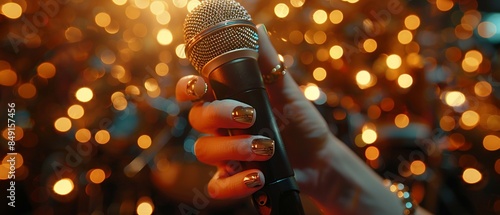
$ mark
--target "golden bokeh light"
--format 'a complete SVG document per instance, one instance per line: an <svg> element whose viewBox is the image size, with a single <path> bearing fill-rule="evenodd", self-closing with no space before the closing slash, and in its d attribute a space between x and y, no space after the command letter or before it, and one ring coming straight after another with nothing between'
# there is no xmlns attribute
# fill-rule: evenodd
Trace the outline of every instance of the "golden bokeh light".
<svg viewBox="0 0 500 215"><path fill-rule="evenodd" d="M165 25L169 23L171 19L171 16L169 12L167 11L163 11L161 14L157 15L156 14L156 19L159 24Z"/></svg>
<svg viewBox="0 0 500 215"><path fill-rule="evenodd" d="M71 129L72 125L71 120L69 118L65 117L59 117L54 123L54 125L55 129L61 132L66 132Z"/></svg>
<svg viewBox="0 0 500 215"><path fill-rule="evenodd" d="M318 24L322 24L326 22L328 18L328 17L327 13L323 10L316 10L313 14L313 18L314 22Z"/></svg>
<svg viewBox="0 0 500 215"><path fill-rule="evenodd" d="M477 31L480 36L484 38L490 38L497 34L498 29L497 28L495 24L490 22L481 22L477 27Z"/></svg>
<svg viewBox="0 0 500 215"><path fill-rule="evenodd" d="M150 1L151 0L133 0L134 3L137 8L141 9L145 9L149 7Z"/></svg>
<svg viewBox="0 0 500 215"><path fill-rule="evenodd" d="M450 131L454 129L456 125L455 119L453 117L449 116L442 116L440 120L440 127L445 131Z"/></svg>
<svg viewBox="0 0 500 215"><path fill-rule="evenodd" d="M398 34L398 41L402 44L408 44L413 40L413 36L411 32L408 30L401 30Z"/></svg>
<svg viewBox="0 0 500 215"><path fill-rule="evenodd" d="M56 69L55 67L52 63L48 62L42 62L37 68L37 73L40 77L48 79L53 77L56 73Z"/></svg>
<svg viewBox="0 0 500 215"><path fill-rule="evenodd" d="M314 79L318 81L322 81L327 77L327 73L325 69L321 67L316 67L318 68L314 69L313 74Z"/></svg>
<svg viewBox="0 0 500 215"><path fill-rule="evenodd" d="M398 78L397 80L398 84L400 87L405 89L410 87L413 83L413 77L408 74L401 74Z"/></svg>
<svg viewBox="0 0 500 215"><path fill-rule="evenodd" d="M410 166L410 170L412 174L416 175L420 175L424 173L426 169L426 167L425 163L420 160L415 160L411 162Z"/></svg>
<svg viewBox="0 0 500 215"><path fill-rule="evenodd" d="M100 184L101 183L105 180L106 176L104 170L97 168L89 171L89 175L88 176L91 182L96 184Z"/></svg>
<svg viewBox="0 0 500 215"><path fill-rule="evenodd" d="M416 15L412 15L414 14L407 16L404 21L405 27L410 30L414 30L418 28L420 25L420 18Z"/></svg>
<svg viewBox="0 0 500 215"><path fill-rule="evenodd" d="M12 86L16 84L18 79L16 72L10 69L0 70L0 85L7 86Z"/></svg>
<svg viewBox="0 0 500 215"><path fill-rule="evenodd" d="M368 117L371 119L378 119L381 115L381 110L378 105L370 105L370 106L367 111Z"/></svg>
<svg viewBox="0 0 500 215"><path fill-rule="evenodd" d="M332 10L334 11L330 12L329 17L330 22L334 24L338 24L342 22L343 18L343 14L342 11L338 10Z"/></svg>
<svg viewBox="0 0 500 215"><path fill-rule="evenodd" d="M70 193L74 188L74 185L72 180L68 178L64 178L59 180L53 185L53 190L56 194L61 195L66 195Z"/></svg>
<svg viewBox="0 0 500 215"><path fill-rule="evenodd" d="M180 45L176 46L175 52L177 57L181 58L179 59L184 59L186 58L185 51L185 44L178 44Z"/></svg>
<svg viewBox="0 0 500 215"><path fill-rule="evenodd" d="M436 6L438 9L439 10L444 12L448 11L454 6L454 2L451 0L436 0Z"/></svg>
<svg viewBox="0 0 500 215"><path fill-rule="evenodd" d="M1 163L1 167L2 166L8 169L9 169L11 164L9 161L10 160L14 157L15 162L14 166L17 170L18 169L24 164L24 159L21 153L17 153L14 155L5 155Z"/></svg>
<svg viewBox="0 0 500 215"><path fill-rule="evenodd" d="M316 44L322 44L326 42L327 38L327 36L325 32L323 31L318 31L314 33L313 39Z"/></svg>
<svg viewBox="0 0 500 215"><path fill-rule="evenodd" d="M298 8L303 6L305 2L305 0L290 0L290 4L294 7Z"/></svg>
<svg viewBox="0 0 500 215"><path fill-rule="evenodd" d="M329 54L332 59L340 59L343 55L344 52L342 47L337 45L335 45L331 47L329 51Z"/></svg>
<svg viewBox="0 0 500 215"><path fill-rule="evenodd" d="M490 83L486 81L480 81L475 84L474 89L475 94L480 97L485 97L489 96L492 92L493 91L492 87Z"/></svg>
<svg viewBox="0 0 500 215"><path fill-rule="evenodd" d="M500 137L499 137L495 135L486 135L483 140L483 146L486 150L491 151L495 151L499 149L500 149Z"/></svg>
<svg viewBox="0 0 500 215"><path fill-rule="evenodd" d="M137 207L136 211L138 215L150 215L152 214L154 209L152 204L153 203L144 201L144 202L139 203Z"/></svg>
<svg viewBox="0 0 500 215"><path fill-rule="evenodd" d="M70 106L67 111L68 116L73 119L79 119L83 116L85 112L83 107L80 105L77 104Z"/></svg>
<svg viewBox="0 0 500 215"><path fill-rule="evenodd" d="M146 149L150 147L152 143L152 140L150 136L148 135L141 135L137 140L137 145L142 149Z"/></svg>
<svg viewBox="0 0 500 215"><path fill-rule="evenodd" d="M289 12L289 8L286 4L282 3L278 3L274 8L274 12L277 17L280 18L284 18L288 16Z"/></svg>
<svg viewBox="0 0 500 215"><path fill-rule="evenodd" d="M472 168L468 168L463 171L462 178L466 183L470 184L474 184L479 182L482 178L482 174L476 169Z"/></svg>
<svg viewBox="0 0 500 215"><path fill-rule="evenodd" d="M451 92L446 92L444 96L445 97L444 100L447 105L454 107L458 107L464 104L466 100L466 99L465 95L461 92L457 91L449 91Z"/></svg>
<svg viewBox="0 0 500 215"><path fill-rule="evenodd" d="M20 97L27 99L33 98L36 95L37 91L36 87L32 84L30 83L26 83L19 86L17 91Z"/></svg>
<svg viewBox="0 0 500 215"><path fill-rule="evenodd" d="M363 48L366 52L370 53L374 52L377 48L377 42L373 39L370 38L370 39L365 40L363 43Z"/></svg>
<svg viewBox="0 0 500 215"><path fill-rule="evenodd" d="M304 92L304 94L307 99L311 101L313 101L317 100L320 96L320 90L318 86L314 84L309 84L305 87Z"/></svg>
<svg viewBox="0 0 500 215"><path fill-rule="evenodd" d="M2 14L11 19L16 19L22 16L22 7L17 3L13 2L9 2L2 5L1 10Z"/></svg>
<svg viewBox="0 0 500 215"><path fill-rule="evenodd" d="M375 142L377 140L378 136L376 131L372 129L365 129L362 133L362 140L367 144L371 144Z"/></svg>
<svg viewBox="0 0 500 215"><path fill-rule="evenodd" d="M107 130L100 130L97 132L96 133L94 138L96 142L100 144L104 144L108 143L111 137L110 134Z"/></svg>
<svg viewBox="0 0 500 215"><path fill-rule="evenodd" d="M460 119L460 122L467 127L473 127L477 125L479 123L480 117L478 113L472 110L468 110L463 113Z"/></svg>
<svg viewBox="0 0 500 215"><path fill-rule="evenodd" d="M170 30L168 29L162 29L158 32L157 36L157 40L159 44L163 45L167 45L171 44L173 40L173 36Z"/></svg>
<svg viewBox="0 0 500 215"><path fill-rule="evenodd" d="M367 87L366 86L370 85L370 84L372 81L372 76L369 72L365 70L362 70L357 73L355 79L356 77L356 81L359 87L363 89Z"/></svg>
<svg viewBox="0 0 500 215"><path fill-rule="evenodd" d="M113 2L114 3L119 6L123 5L127 3L127 0L112 0Z"/></svg>
<svg viewBox="0 0 500 215"><path fill-rule="evenodd" d="M387 57L386 62L387 66L392 69L396 69L400 67L402 63L402 60L400 56L396 54L392 54Z"/></svg>
<svg viewBox="0 0 500 215"><path fill-rule="evenodd" d="M372 161L377 159L379 157L380 153L377 147L373 146L370 146L366 148L365 152L365 156L368 160L372 160Z"/></svg>
<svg viewBox="0 0 500 215"><path fill-rule="evenodd" d="M68 27L65 31L65 38L70 42L77 42L81 41L83 37L82 32L79 28L73 27Z"/></svg>
<svg viewBox="0 0 500 215"><path fill-rule="evenodd" d="M90 88L86 87L82 87L76 91L75 95L77 99L78 100L85 103L86 102L90 101L93 97L93 92Z"/></svg>
<svg viewBox="0 0 500 215"><path fill-rule="evenodd" d="M395 104L394 100L391 98L385 98L381 101L380 106L383 111L384 111L388 112L392 110L394 108Z"/></svg>
<svg viewBox="0 0 500 215"><path fill-rule="evenodd" d="M160 1L152 1L150 5L150 9L151 13L155 15L159 15L165 11L166 10L165 3L166 2Z"/></svg>
<svg viewBox="0 0 500 215"><path fill-rule="evenodd" d="M155 71L157 75L162 76L166 76L169 72L169 66L165 63L158 63L155 67Z"/></svg>
<svg viewBox="0 0 500 215"><path fill-rule="evenodd" d="M75 134L75 138L78 142L83 143L84 143L88 142L91 138L91 134L90 130L83 128L84 129L79 129Z"/></svg>
<svg viewBox="0 0 500 215"><path fill-rule="evenodd" d="M404 128L408 126L409 124L409 117L405 114L398 114L395 118L394 122L395 124L398 128Z"/></svg>
<svg viewBox="0 0 500 215"><path fill-rule="evenodd" d="M95 17L95 22L98 26L102 27L106 27L111 24L111 19L110 15L104 12L99 12Z"/></svg>

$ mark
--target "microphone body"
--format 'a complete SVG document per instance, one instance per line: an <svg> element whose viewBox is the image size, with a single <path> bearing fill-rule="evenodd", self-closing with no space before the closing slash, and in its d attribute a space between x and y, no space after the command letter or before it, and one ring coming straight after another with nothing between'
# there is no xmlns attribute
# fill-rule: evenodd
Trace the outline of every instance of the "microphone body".
<svg viewBox="0 0 500 215"><path fill-rule="evenodd" d="M205 0L190 13L185 21L184 28L187 56L191 63L208 81L212 88L216 99L234 99L252 106L256 112L256 121L249 129L229 129L229 135L235 135L246 134L267 136L275 141L275 153L268 161L261 161L243 162L242 166L246 169L258 169L263 172L265 179L265 184L263 188L253 194L252 199L255 207L260 214L283 215L300 215L304 214L300 199L298 186L295 180L293 171L288 161L285 149L271 107L258 64L258 36L255 25L245 9L238 3L232 0Z"/></svg>

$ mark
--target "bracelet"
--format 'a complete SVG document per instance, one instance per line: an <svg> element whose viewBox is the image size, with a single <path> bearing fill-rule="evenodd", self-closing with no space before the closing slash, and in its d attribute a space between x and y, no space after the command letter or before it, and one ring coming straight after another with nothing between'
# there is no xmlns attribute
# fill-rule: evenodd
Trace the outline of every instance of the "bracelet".
<svg viewBox="0 0 500 215"><path fill-rule="evenodd" d="M385 181L384 179L384 184L388 187L391 192L395 193L398 198L401 199L404 207L403 215L414 215L417 207L418 206L416 202L412 199L409 191L409 187L405 185L402 183L395 182L391 182L391 181L386 179Z"/></svg>

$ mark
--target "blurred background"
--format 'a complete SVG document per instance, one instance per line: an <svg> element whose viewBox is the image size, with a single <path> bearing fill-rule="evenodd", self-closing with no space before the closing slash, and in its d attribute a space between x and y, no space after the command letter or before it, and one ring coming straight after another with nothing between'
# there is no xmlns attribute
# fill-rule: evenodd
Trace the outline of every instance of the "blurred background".
<svg viewBox="0 0 500 215"><path fill-rule="evenodd" d="M15 211L4 202L0 207L11 214L252 214L248 200L216 201L207 197L206 184L215 172L214 168L199 163L192 153L194 142L200 134L191 128L187 120L191 102L179 103L174 98L174 86L180 77L196 73L184 55L183 22L186 14L201 2L194 0L0 0L0 32L1 36L0 65L0 123L1 140L0 192L3 199L9 194L9 152L17 152L15 167ZM249 11L255 23L265 24L278 51L307 98L316 105L328 123L332 132L342 140L382 177L402 182L411 187L414 198L424 207L437 214L500 214L500 80L498 51L500 37L500 2L484 0L384 0L378 1L356 0L247 0L240 3ZM318 213L307 197L303 197L308 214ZM15 103L15 115L8 115L9 103ZM15 119L15 127L9 134L8 119ZM16 143L14 150L8 149L8 139L14 139Z"/></svg>

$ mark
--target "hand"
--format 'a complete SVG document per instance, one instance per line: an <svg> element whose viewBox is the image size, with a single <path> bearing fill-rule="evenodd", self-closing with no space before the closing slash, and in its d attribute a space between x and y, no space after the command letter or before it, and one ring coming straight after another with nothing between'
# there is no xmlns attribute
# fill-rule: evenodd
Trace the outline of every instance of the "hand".
<svg viewBox="0 0 500 215"><path fill-rule="evenodd" d="M236 198L250 195L263 186L265 179L261 171L253 169L238 172L238 166L232 161L261 161L269 159L272 154L257 154L251 150L253 144L269 143L268 138L261 136L242 135L232 136L222 136L227 128L249 128L254 121L256 114L250 106L234 100L214 100L202 77L196 76L187 76L179 80L176 89L177 99L181 101L200 99L200 95L204 101L213 101L202 103L196 103L192 108L189 115L189 120L192 126L198 131L213 135L199 138L195 145L195 154L200 161L218 167L217 172L209 183L208 189L213 198ZM317 156L330 136L327 124L311 103L305 97L290 75L286 75L272 84L266 84L267 91L276 114L276 119L281 130L281 134L292 166L297 169L308 168L314 168L319 165L321 156ZM263 25L258 25L259 41L259 66L261 71L269 72L280 63L278 56L267 35L267 31ZM234 111L247 116L236 120L231 116ZM248 186L243 182L245 178L249 180L253 174L256 181Z"/></svg>

